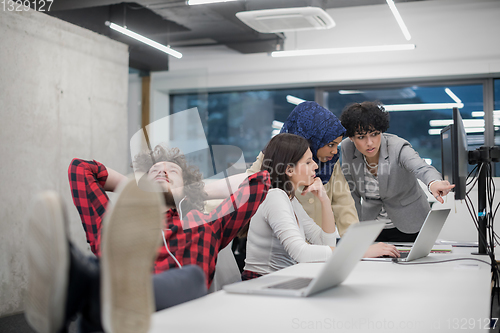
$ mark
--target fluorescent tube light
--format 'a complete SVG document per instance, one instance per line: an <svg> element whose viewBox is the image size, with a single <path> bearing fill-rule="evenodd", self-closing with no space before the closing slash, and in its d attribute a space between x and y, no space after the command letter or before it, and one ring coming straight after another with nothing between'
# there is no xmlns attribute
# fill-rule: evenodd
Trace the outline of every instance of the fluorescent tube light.
<svg viewBox="0 0 500 333"><path fill-rule="evenodd" d="M287 95L286 98L287 102L288 102L292 104L298 105L303 102L305 102L305 100L291 95Z"/></svg>
<svg viewBox="0 0 500 333"><path fill-rule="evenodd" d="M440 135L442 129L429 129L428 132L429 135Z"/></svg>
<svg viewBox="0 0 500 333"><path fill-rule="evenodd" d="M472 117L484 117L484 111L474 111L472 112L471 113ZM497 117L500 116L500 110L494 110L493 113L494 117L497 116Z"/></svg>
<svg viewBox="0 0 500 333"><path fill-rule="evenodd" d="M432 127L443 127L449 125L453 123L453 120L451 119L447 120L431 120L429 121L429 125Z"/></svg>
<svg viewBox="0 0 500 333"><path fill-rule="evenodd" d="M112 29L128 36L144 43L161 51L162 51L179 59L182 58L182 54L179 52L161 44L141 35L129 30L125 28L108 21L104 23Z"/></svg>
<svg viewBox="0 0 500 333"><path fill-rule="evenodd" d="M411 50L415 49L415 44L397 44L395 45L383 45L373 46L351 47L339 48L317 49L302 50L280 51L275 51L271 53L271 57L280 57L303 56L320 55L339 54L360 53L375 52L394 51Z"/></svg>
<svg viewBox="0 0 500 333"><path fill-rule="evenodd" d="M277 130L281 130L282 126L283 128L284 123L276 120L273 120L272 124L272 128Z"/></svg>
<svg viewBox="0 0 500 333"><path fill-rule="evenodd" d="M465 128L465 132L468 133L483 133L485 129L483 128L485 127L467 127L469 128ZM440 135L442 129L429 129L428 132L429 135Z"/></svg>
<svg viewBox="0 0 500 333"><path fill-rule="evenodd" d="M364 91L356 90L339 90L338 93L342 95L355 94L360 94L364 93Z"/></svg>
<svg viewBox="0 0 500 333"><path fill-rule="evenodd" d="M462 102L449 88L445 88L445 92L457 103L462 103Z"/></svg>
<svg viewBox="0 0 500 333"><path fill-rule="evenodd" d="M187 3L189 5L199 5L206 4L217 3L233 1L238 1L236 0L188 0Z"/></svg>
<svg viewBox="0 0 500 333"><path fill-rule="evenodd" d="M393 1L394 0L386 0L386 1L394 16L397 22L405 37L408 41L412 38L402 18Z"/></svg>
<svg viewBox="0 0 500 333"><path fill-rule="evenodd" d="M482 119L463 119L463 123L465 128L472 127L484 127L484 120ZM441 120L430 120L428 124L432 127L444 127L453 123L453 119L445 119Z"/></svg>
<svg viewBox="0 0 500 333"><path fill-rule="evenodd" d="M429 135L440 135L442 129L429 129L428 132Z"/></svg>
<svg viewBox="0 0 500 333"><path fill-rule="evenodd" d="M431 110L436 110L451 109L455 107L460 108L464 107L464 103L421 103L419 104L402 104L388 105L384 105L385 111L410 111Z"/></svg>
<svg viewBox="0 0 500 333"><path fill-rule="evenodd" d="M465 128L466 133L481 133L485 131L484 127L472 127L468 128Z"/></svg>

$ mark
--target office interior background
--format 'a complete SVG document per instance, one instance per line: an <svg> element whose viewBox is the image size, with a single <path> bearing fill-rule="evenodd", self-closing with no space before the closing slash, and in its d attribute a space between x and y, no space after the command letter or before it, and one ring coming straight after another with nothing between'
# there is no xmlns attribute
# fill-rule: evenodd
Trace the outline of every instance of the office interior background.
<svg viewBox="0 0 500 333"><path fill-rule="evenodd" d="M149 105L149 122L197 106L209 145L234 145L241 148L247 162L252 162L295 106L286 100L288 96L317 101L338 116L346 104L368 100L378 100L392 108L390 132L406 138L420 154L440 171L441 167L439 130L451 121L451 108L423 108L423 104L462 104L460 111L467 127L469 150L484 145L497 145L500 141L500 22L500 0L451 0L395 1L411 35L411 40L407 41L385 1L358 1L356 6L341 5L326 9L333 0L323 1L296 1L304 5L322 5L337 24L332 29L287 32L268 38L259 35L255 38L280 50L301 50L415 43L414 50L371 53L322 55L280 58L270 57L269 45L252 53L244 46L220 42L175 43L176 35L187 33L181 29L166 32L164 38L171 39L171 46L183 54L181 60L154 51L150 67L138 60L141 52L151 52L113 39L110 33L99 33L66 21L63 13L43 13L33 10L12 11L0 7L0 113L2 117L0 153L3 163L0 181L0 317L22 312L27 268L24 260L25 234L29 232L27 218L35 195L43 190L54 190L60 193L67 208L69 219L68 233L80 248L87 249L82 227L69 192L67 168L72 158L96 159L124 174L130 172L129 138L143 126L142 116L145 100ZM460 233L453 233L457 225L444 227L459 240L476 240L477 234L473 226L464 221ZM407 110L397 110L396 105L421 104ZM232 5L241 8L252 5L252 0ZM179 131L176 141L190 135L188 131ZM203 16L192 16L192 20L203 21ZM131 4L126 10L130 13L136 8ZM256 35L249 27L246 33ZM175 12L173 3L168 9Z"/></svg>

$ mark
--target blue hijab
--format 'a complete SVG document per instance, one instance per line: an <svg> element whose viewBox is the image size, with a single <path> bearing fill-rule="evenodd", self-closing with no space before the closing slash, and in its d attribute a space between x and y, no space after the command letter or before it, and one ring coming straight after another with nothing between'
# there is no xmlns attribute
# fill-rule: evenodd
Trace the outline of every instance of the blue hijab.
<svg viewBox="0 0 500 333"><path fill-rule="evenodd" d="M340 149L337 153L331 160L323 163L318 160L317 155L317 150L339 137L344 135L346 131L337 117L330 111L315 102L308 101L298 104L290 114L283 126L280 133L289 133L301 136L308 140L313 156L314 161L318 164L317 176L321 178L324 185L330 180L333 170L335 164L338 160L340 155Z"/></svg>

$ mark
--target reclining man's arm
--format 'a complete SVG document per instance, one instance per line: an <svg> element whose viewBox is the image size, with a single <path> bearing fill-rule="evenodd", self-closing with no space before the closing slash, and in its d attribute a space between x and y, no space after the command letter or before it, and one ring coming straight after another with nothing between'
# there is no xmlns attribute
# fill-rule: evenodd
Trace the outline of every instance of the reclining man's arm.
<svg viewBox="0 0 500 333"><path fill-rule="evenodd" d="M241 173L226 178L208 183L205 184L205 190L208 196L206 200L219 199L223 199L228 197L233 194L248 176L249 175L245 173Z"/></svg>
<svg viewBox="0 0 500 333"><path fill-rule="evenodd" d="M106 167L106 168L108 172L108 176L105 183L103 187L106 191L110 191L113 192L121 181L128 178L126 176L108 167Z"/></svg>

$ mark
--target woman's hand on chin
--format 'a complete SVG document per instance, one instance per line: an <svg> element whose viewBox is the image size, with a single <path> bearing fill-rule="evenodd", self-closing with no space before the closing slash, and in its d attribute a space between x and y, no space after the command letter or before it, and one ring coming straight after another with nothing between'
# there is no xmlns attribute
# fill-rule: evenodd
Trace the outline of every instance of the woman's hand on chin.
<svg viewBox="0 0 500 333"><path fill-rule="evenodd" d="M305 186L301 194L302 195L304 195L308 193L311 193L321 200L324 199L329 200L328 196L327 195L322 182L320 178L319 177L315 177L313 182L311 185Z"/></svg>

